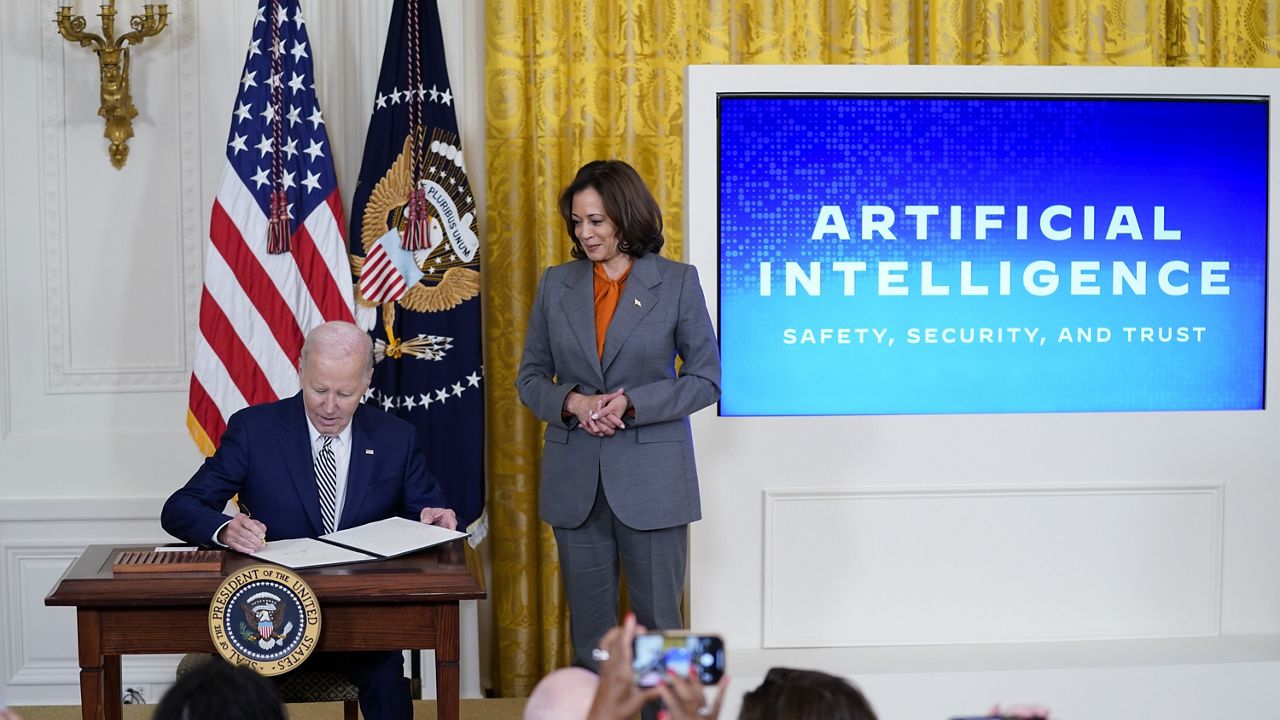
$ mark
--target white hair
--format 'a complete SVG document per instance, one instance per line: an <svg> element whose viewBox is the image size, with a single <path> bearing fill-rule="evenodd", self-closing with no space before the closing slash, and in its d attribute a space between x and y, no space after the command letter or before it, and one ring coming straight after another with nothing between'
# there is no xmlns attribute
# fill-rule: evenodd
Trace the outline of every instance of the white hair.
<svg viewBox="0 0 1280 720"><path fill-rule="evenodd" d="M354 324L344 321L330 321L315 327L307 335L300 355L299 368L305 366L308 356L313 353L329 358L338 359L356 356L364 356L367 360L368 373L372 373L374 362L372 341L368 334Z"/></svg>

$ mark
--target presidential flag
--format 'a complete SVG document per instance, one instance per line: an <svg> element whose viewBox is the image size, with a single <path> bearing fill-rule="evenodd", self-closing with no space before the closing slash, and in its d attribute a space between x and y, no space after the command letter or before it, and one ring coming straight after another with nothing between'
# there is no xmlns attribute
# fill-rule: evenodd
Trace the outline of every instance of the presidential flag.
<svg viewBox="0 0 1280 720"><path fill-rule="evenodd" d="M353 320L354 295L344 233L345 224L328 138L314 88L313 54L298 0L260 0L235 103L226 148L226 161L211 213L210 242L207 247L187 423L193 438L205 454L212 454L232 413L244 407L294 395L299 389L297 366L304 337L312 327L329 320Z"/></svg>
<svg viewBox="0 0 1280 720"><path fill-rule="evenodd" d="M447 73L438 9L434 0L395 0L352 211L351 249L360 276L358 298L362 323L373 334L378 362L366 401L409 421L417 428L433 474L440 480L462 527L470 528L475 543L483 536L484 485L483 480L483 403L479 242L475 209L458 132L454 96Z"/></svg>

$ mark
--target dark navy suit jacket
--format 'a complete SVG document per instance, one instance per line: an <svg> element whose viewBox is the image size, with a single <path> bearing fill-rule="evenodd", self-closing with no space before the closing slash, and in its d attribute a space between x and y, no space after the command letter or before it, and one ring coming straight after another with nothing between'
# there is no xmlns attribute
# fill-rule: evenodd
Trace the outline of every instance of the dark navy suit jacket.
<svg viewBox="0 0 1280 720"><path fill-rule="evenodd" d="M162 509L161 524L168 533L190 544L211 545L217 529L229 519L222 512L228 500L238 493L244 508L267 526L267 540L322 536L323 530L309 434L302 398L300 394L277 402L245 408L231 416L217 452L202 465L185 486L174 493ZM423 507L448 507L448 501L428 469L413 426L398 418L362 404L353 415L350 459L344 505L338 528L346 528L394 516L417 520Z"/></svg>

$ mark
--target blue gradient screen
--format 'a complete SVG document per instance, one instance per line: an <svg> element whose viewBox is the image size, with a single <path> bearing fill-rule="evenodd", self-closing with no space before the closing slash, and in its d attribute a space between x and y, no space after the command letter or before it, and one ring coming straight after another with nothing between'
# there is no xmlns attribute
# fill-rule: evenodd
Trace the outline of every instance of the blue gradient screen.
<svg viewBox="0 0 1280 720"><path fill-rule="evenodd" d="M1268 103L1262 98L1019 96L723 95L719 96L719 326L723 371L722 416L1115 411L1246 410L1263 407L1266 318Z"/></svg>

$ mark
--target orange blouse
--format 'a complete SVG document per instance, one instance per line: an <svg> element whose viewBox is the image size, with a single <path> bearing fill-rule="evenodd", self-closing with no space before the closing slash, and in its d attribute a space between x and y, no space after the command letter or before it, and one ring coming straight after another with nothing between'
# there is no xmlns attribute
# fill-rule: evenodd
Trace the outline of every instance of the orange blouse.
<svg viewBox="0 0 1280 720"><path fill-rule="evenodd" d="M595 262L593 271L594 287L594 314L598 357L602 359L606 336L608 327L614 314L624 286L630 271L630 266L616 279L610 279L605 272L602 264Z"/></svg>

